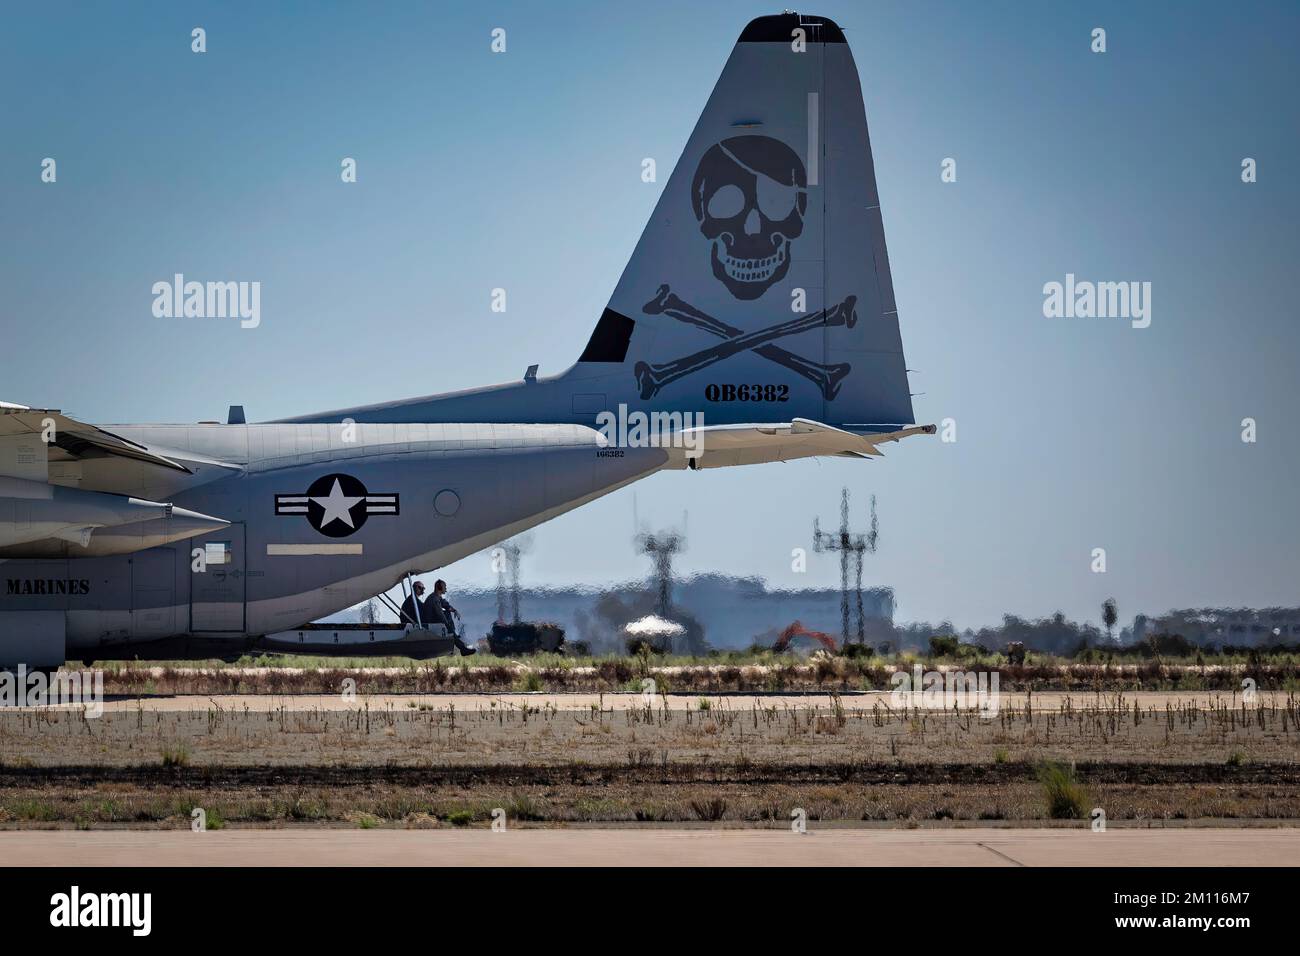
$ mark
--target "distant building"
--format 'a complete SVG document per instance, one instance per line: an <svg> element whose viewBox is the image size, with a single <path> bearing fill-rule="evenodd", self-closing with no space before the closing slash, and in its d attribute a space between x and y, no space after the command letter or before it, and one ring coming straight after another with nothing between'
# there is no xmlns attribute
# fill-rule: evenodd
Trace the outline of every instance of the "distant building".
<svg viewBox="0 0 1300 956"><path fill-rule="evenodd" d="M1227 607L1177 610L1145 620L1141 634L1135 626L1134 638L1140 641L1149 633L1181 635L1193 643L1201 645L1258 647L1281 643L1300 643L1300 608L1231 609Z"/></svg>

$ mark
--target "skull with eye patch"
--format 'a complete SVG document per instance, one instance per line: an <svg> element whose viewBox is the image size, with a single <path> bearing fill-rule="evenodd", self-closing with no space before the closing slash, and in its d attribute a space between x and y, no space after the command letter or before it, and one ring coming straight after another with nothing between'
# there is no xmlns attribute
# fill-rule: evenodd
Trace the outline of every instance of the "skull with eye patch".
<svg viewBox="0 0 1300 956"><path fill-rule="evenodd" d="M740 300L754 300L786 275L789 267L791 242L802 234L808 198L805 167L797 153L780 141L760 134L731 137L707 149L696 170L691 191L692 205L703 235L710 240L712 272Z"/></svg>

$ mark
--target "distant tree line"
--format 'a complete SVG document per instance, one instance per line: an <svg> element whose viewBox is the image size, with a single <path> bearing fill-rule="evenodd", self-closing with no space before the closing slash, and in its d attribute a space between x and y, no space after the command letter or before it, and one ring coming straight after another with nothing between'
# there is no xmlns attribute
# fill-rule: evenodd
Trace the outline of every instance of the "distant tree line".
<svg viewBox="0 0 1300 956"><path fill-rule="evenodd" d="M1027 650L1064 657L1096 658L1100 654L1117 652L1148 657L1188 657L1195 656L1300 653L1300 608L1235 609L1231 608L1179 610L1155 618L1137 614L1132 625L1115 634L1118 612L1113 599L1101 606L1104 631L1093 624L1067 620L1061 612L1035 621L1006 614L1000 626L958 630L948 621L933 625L925 621L894 626L896 648L947 655L968 652L1002 653L1009 645L1022 644Z"/></svg>

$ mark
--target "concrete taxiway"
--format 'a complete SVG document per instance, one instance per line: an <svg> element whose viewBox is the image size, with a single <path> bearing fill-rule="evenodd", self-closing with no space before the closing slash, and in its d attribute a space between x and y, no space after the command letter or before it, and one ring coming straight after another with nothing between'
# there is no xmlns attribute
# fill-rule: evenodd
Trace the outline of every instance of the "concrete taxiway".
<svg viewBox="0 0 1300 956"><path fill-rule="evenodd" d="M1076 828L1017 829L961 828L903 830L815 828L799 835L787 829L598 829L414 830L250 829L211 831L0 831L0 860L15 866L67 865L72 860L79 866L314 866L325 865L408 866L777 866L1204 866L1300 866L1300 829L1113 828L1096 834L1085 823Z"/></svg>

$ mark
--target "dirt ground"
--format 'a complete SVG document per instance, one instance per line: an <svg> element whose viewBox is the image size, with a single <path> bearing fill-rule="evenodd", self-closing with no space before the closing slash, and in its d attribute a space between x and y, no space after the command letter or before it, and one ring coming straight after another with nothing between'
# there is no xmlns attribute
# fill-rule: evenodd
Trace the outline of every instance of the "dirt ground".
<svg viewBox="0 0 1300 956"><path fill-rule="evenodd" d="M901 709L886 695L514 695L149 698L110 700L99 719L75 709L0 710L0 826L186 826L197 806L218 826L342 823L363 828L485 826L498 808L511 820L536 823L692 823L772 825L801 807L812 820L912 825L918 822L1085 819L1099 806L1111 821L1300 821L1300 702L1293 693L1261 693L1249 706L1231 694L1150 692L1130 694L1001 694L996 713Z"/></svg>
<svg viewBox="0 0 1300 956"><path fill-rule="evenodd" d="M1288 763L1300 756L1300 698L1293 694L1260 693L1252 706L1219 693L1174 694L1155 692L1117 695L1001 694L994 717L971 711L896 710L887 694L832 697L570 695L313 697L157 698L109 701L98 720L69 709L0 711L0 765L46 767L64 765L126 766L172 759L199 766L273 765L386 766L519 766L730 763L815 764L1034 762L1049 759L1083 762L1223 763Z"/></svg>

